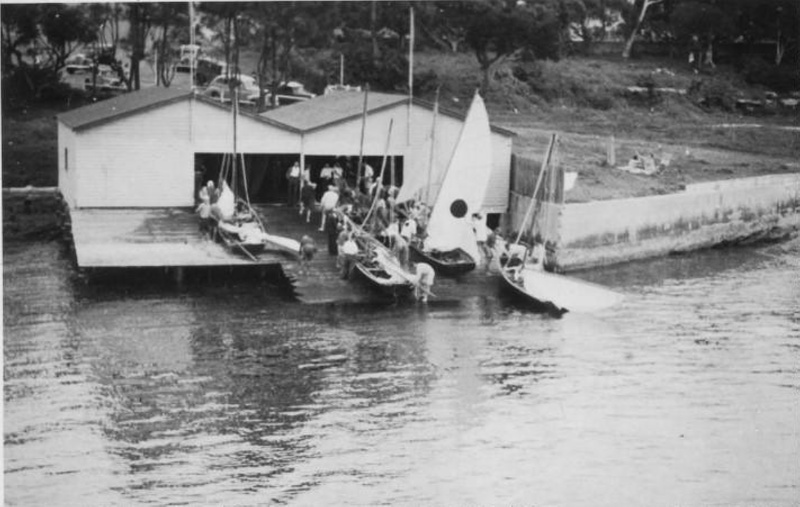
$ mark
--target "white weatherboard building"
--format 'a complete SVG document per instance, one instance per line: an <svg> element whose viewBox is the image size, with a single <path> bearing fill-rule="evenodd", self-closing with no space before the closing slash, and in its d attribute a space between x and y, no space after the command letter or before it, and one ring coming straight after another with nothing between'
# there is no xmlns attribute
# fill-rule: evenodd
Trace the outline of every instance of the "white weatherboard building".
<svg viewBox="0 0 800 507"><path fill-rule="evenodd" d="M70 208L140 208L189 207L194 206L197 186L217 175L223 154L233 151L233 123L230 107L179 89L152 88L127 94L58 115L59 157L59 187ZM285 171L295 159L310 168L313 180L324 163L342 159L354 161L361 149L364 93L352 92L325 96L258 114L241 111L237 121L237 152L245 154L252 201L256 203L285 202ZM430 153L427 143L434 117L432 104L415 99L410 107L407 96L369 92L366 127L364 131L363 154L378 173L384 152L394 158L398 183L410 171L429 171ZM508 201L513 132L492 127L492 174L483 209L485 213L506 213ZM441 110L437 117L434 155L440 164L446 166L460 132L464 116Z"/></svg>

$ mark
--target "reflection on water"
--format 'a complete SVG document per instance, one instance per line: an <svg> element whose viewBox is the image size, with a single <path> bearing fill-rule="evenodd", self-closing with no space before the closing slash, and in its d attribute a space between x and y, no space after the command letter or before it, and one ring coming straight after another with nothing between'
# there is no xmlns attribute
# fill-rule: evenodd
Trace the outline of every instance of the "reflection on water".
<svg viewBox="0 0 800 507"><path fill-rule="evenodd" d="M52 242L4 246L5 499L13 505L107 505L170 504L201 505L737 505L793 505L800 496L800 245L796 242L757 248L720 250L579 274L629 294L623 305L596 316L566 314L561 320L523 310L490 293L451 304L423 306L306 306L286 301L270 287L254 283L206 284L179 290L157 282L85 284Z"/></svg>

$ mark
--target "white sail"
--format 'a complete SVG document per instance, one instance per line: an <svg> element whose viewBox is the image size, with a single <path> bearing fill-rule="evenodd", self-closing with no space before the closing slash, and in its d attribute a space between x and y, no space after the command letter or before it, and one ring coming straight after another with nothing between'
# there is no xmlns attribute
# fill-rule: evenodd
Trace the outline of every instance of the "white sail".
<svg viewBox="0 0 800 507"><path fill-rule="evenodd" d="M427 171L419 170L408 171L407 175L404 174L403 183L399 190L396 200L397 204L413 200L419 200L424 188L427 183ZM427 166L427 158L432 146L432 140L428 136L422 149L412 155L409 166L419 168Z"/></svg>
<svg viewBox="0 0 800 507"><path fill-rule="evenodd" d="M228 184L224 179L222 182L222 188L217 203L220 209L223 220L230 220L233 218L235 210L235 196Z"/></svg>
<svg viewBox="0 0 800 507"><path fill-rule="evenodd" d="M432 210L427 230L428 236L425 243L425 250L449 250L461 247L476 260L480 259L471 221L472 214L480 211L492 171L491 134L487 110L481 96L476 92L474 97Z"/></svg>

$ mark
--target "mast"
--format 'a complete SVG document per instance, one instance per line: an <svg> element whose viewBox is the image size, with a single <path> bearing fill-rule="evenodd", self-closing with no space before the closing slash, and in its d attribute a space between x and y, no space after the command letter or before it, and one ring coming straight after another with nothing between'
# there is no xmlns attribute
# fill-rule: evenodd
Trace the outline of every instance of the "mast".
<svg viewBox="0 0 800 507"><path fill-rule="evenodd" d="M430 201L430 189L434 159L435 149L435 136L436 124L438 115L440 86L438 86L436 91L430 139L431 137L431 145L429 155L427 182L425 193L425 204L427 205Z"/></svg>
<svg viewBox="0 0 800 507"><path fill-rule="evenodd" d="M516 245L520 242L525 226L532 215L536 206L537 202L536 198L545 173L550 163L550 161L557 138L557 134L552 134L537 180L533 193L531 197L531 202L524 218L521 224L515 243Z"/></svg>
<svg viewBox="0 0 800 507"><path fill-rule="evenodd" d="M413 5L409 7L409 52L408 87L409 91L407 117L407 145L410 145L411 129L411 120L413 97L413 71L414 61L413 63L415 33L414 26L414 10Z"/></svg>
<svg viewBox="0 0 800 507"><path fill-rule="evenodd" d="M363 148L364 143L366 120L367 120L368 100L369 86L368 82L365 86L364 101L360 142L358 163L357 168L357 173L356 190L360 187L362 176Z"/></svg>
<svg viewBox="0 0 800 507"><path fill-rule="evenodd" d="M197 61L195 54L195 44L194 21L194 8L193 3L191 0L189 3L189 13L190 35L190 45L192 53L190 64L190 89L194 92L195 74L195 68Z"/></svg>
<svg viewBox="0 0 800 507"><path fill-rule="evenodd" d="M382 163L379 179L382 185L385 172L387 158L390 145L391 136L393 125L393 118L390 121ZM366 225L374 210L377 204L380 195L380 191L375 191L375 196L366 216L363 222L362 226Z"/></svg>

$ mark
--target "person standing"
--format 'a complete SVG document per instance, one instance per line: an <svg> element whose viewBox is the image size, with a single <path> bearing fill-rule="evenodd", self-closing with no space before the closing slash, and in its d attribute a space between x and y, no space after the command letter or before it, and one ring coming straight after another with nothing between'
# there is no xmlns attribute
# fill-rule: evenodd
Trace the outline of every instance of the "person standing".
<svg viewBox="0 0 800 507"><path fill-rule="evenodd" d="M347 239L342 246L341 251L343 256L342 275L342 279L348 279L353 266L357 260L360 252L358 245L355 240L352 233L349 234Z"/></svg>
<svg viewBox="0 0 800 507"><path fill-rule="evenodd" d="M302 183L300 209L300 214L306 213L306 222L309 223L312 210L315 206L316 202L316 184L306 180L305 179Z"/></svg>
<svg viewBox="0 0 800 507"><path fill-rule="evenodd" d="M309 235L305 235L301 238L300 245L300 272L303 274L308 274L309 265L313 257L317 250L317 247L313 239Z"/></svg>
<svg viewBox="0 0 800 507"><path fill-rule="evenodd" d="M491 259L491 252L487 246L487 241L488 237L487 232L487 228L481 214L475 212L472 216L472 226L477 244L484 262L485 262L487 267Z"/></svg>
<svg viewBox="0 0 800 507"><path fill-rule="evenodd" d="M323 195L320 203L322 212L321 223L319 230L321 232L325 231L326 216L335 209L339 199L338 187L331 185Z"/></svg>
<svg viewBox="0 0 800 507"><path fill-rule="evenodd" d="M434 283L435 275L434 269L428 263L416 263L415 266L416 284L415 289L415 296L417 300L427 304L428 296Z"/></svg>
<svg viewBox="0 0 800 507"><path fill-rule="evenodd" d="M320 191L323 192L331 185L334 184L334 170L329 163L325 163L325 165L323 166L319 175L318 183L320 187ZM321 198L321 193L316 197Z"/></svg>
<svg viewBox="0 0 800 507"><path fill-rule="evenodd" d="M325 232L327 236L327 247L329 255L334 256L338 255L338 245L337 241L340 227L339 226L340 223L338 213L335 211L330 212L325 224Z"/></svg>
<svg viewBox="0 0 800 507"><path fill-rule="evenodd" d="M297 203L299 198L301 170L300 167L299 162L295 162L286 172L286 176L288 183L288 202L289 206L295 206Z"/></svg>

